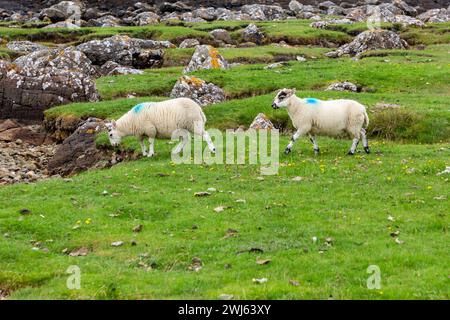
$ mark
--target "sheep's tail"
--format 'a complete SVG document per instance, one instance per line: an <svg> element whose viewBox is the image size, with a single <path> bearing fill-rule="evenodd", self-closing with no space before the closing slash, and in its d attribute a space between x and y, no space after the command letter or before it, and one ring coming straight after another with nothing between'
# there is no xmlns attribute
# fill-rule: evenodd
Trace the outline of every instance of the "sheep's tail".
<svg viewBox="0 0 450 320"><path fill-rule="evenodd" d="M364 116L364 121L363 125L365 129L366 128L367 129L369 125L369 118L367 113L365 109L365 107L363 112Z"/></svg>

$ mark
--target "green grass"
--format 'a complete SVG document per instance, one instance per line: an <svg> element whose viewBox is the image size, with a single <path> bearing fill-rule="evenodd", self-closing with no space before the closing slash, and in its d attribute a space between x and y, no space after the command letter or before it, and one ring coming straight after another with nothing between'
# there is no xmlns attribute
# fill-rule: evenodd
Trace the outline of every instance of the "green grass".
<svg viewBox="0 0 450 320"><path fill-rule="evenodd" d="M157 141L157 157L121 164L111 169L84 173L68 181L56 179L31 185L18 185L0 188L0 234L8 233L9 237L0 236L0 289L11 291L10 299L62 298L92 299L131 298L168 299L215 299L222 293L232 294L239 299L361 298L366 299L449 299L448 274L448 200L435 200L448 193L448 178L435 175L449 164L449 148L443 145L423 146L373 142L374 154L367 156L345 157L349 142L320 138L322 156L314 157L309 143L304 139L297 143L292 156L282 156L279 174L258 180L259 167L227 165L170 165L168 142ZM381 268L382 290L368 290L366 286L368 265L377 265ZM81 290L66 289L67 269L72 264L81 268ZM85 257L70 257L61 253L64 248L72 249L86 246L92 251ZM189 271L188 267L195 256L203 261L203 268L198 272ZM207 198L195 198L194 192L207 190L210 186L219 190ZM49 251L32 251L32 241L37 241ZM400 230L401 245L396 244L389 233ZM258 257L272 259L268 265L261 266L254 263ZM239 230L237 236L223 239L228 228ZM252 283L252 278L269 278L267 284L257 285ZM220 205L232 206L221 213L215 213L212 209ZM26 207L33 213L22 217L18 211ZM141 233L133 233L132 228L138 224L144 225ZM111 242L125 241L124 247L112 248ZM334 238L331 248L324 245L326 237ZM262 253L244 252L253 247L262 248ZM299 287L289 285L290 278L299 281ZM291 181L294 176L303 176L302 182ZM236 199L245 199L247 203L236 203ZM153 270L146 270L145 265L153 265ZM133 239L137 242L136 246L129 245ZM313 236L318 238L317 244L312 242ZM79 220L81 227L73 230ZM395 217L394 222L388 220L388 216Z"/></svg>

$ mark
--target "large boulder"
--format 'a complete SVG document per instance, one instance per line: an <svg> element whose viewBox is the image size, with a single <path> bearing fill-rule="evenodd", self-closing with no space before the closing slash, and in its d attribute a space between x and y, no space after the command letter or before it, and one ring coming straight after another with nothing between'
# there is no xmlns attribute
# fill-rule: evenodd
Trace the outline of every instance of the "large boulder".
<svg viewBox="0 0 450 320"><path fill-rule="evenodd" d="M440 9L435 9L429 10L425 12L418 16L418 20L419 19L424 22L429 23L433 23L446 22L450 21L450 6L448 10L444 8Z"/></svg>
<svg viewBox="0 0 450 320"><path fill-rule="evenodd" d="M163 63L163 53L162 48L176 47L168 41L159 41L139 39L121 35L117 35L112 37L100 40L93 40L79 45L76 49L85 53L92 62L97 65L102 65L109 61L113 61L125 66L132 66L138 68L149 68L160 67Z"/></svg>
<svg viewBox="0 0 450 320"><path fill-rule="evenodd" d="M167 2L163 2L158 8L161 13L163 13L170 12L168 13L177 12L187 12L192 11L192 7L191 7L187 5L181 1L178 1L174 3Z"/></svg>
<svg viewBox="0 0 450 320"><path fill-rule="evenodd" d="M10 41L12 42L8 42L6 46L9 50L18 52L23 53L28 53L41 50L47 49L47 47L46 46L28 41Z"/></svg>
<svg viewBox="0 0 450 320"><path fill-rule="evenodd" d="M339 57L343 55L358 56L365 52L370 50L391 49L406 49L409 45L403 40L394 32L386 30L370 30L361 33L350 43L344 45L335 51L325 54L331 58L335 58Z"/></svg>
<svg viewBox="0 0 450 320"><path fill-rule="evenodd" d="M229 44L233 43L233 41L228 31L224 29L215 29L210 32L210 33L213 38L220 43L221 42L226 43L224 44Z"/></svg>
<svg viewBox="0 0 450 320"><path fill-rule="evenodd" d="M198 103L202 107L216 103L221 102L225 100L225 94L223 90L219 87L211 83L208 83L203 80L193 76L183 75L185 76L180 77L173 88L170 96L173 98L186 97L192 99Z"/></svg>
<svg viewBox="0 0 450 320"><path fill-rule="evenodd" d="M255 24L250 24L243 30L242 35L242 37L245 42L250 42L258 44L262 43L264 39L264 35Z"/></svg>
<svg viewBox="0 0 450 320"><path fill-rule="evenodd" d="M97 91L94 79L88 75L79 71L59 69L51 66L36 69L27 67L23 68L16 65L0 61L0 118L9 118L38 120L42 119L44 110L54 106L74 102L97 101L99 97Z"/></svg>
<svg viewBox="0 0 450 320"><path fill-rule="evenodd" d="M217 49L211 46L207 45L198 45L188 65L183 72L186 73L198 70L205 69L226 69L229 67L228 63L220 54Z"/></svg>
<svg viewBox="0 0 450 320"><path fill-rule="evenodd" d="M325 91L341 91L358 92L358 86L353 83L346 81L342 82L337 82L332 84L325 89Z"/></svg>
<svg viewBox="0 0 450 320"><path fill-rule="evenodd" d="M88 22L88 26L97 27L117 27L121 25L122 24L122 20L112 15L107 15L94 19L90 19Z"/></svg>
<svg viewBox="0 0 450 320"><path fill-rule="evenodd" d="M77 25L68 20L69 21L63 21L51 24L44 27L42 28L45 29L53 29L57 28L72 29L78 29L81 27Z"/></svg>
<svg viewBox="0 0 450 320"><path fill-rule="evenodd" d="M42 19L48 18L53 22L63 21L68 19L77 20L81 19L82 11L80 5L79 5L72 1L63 1L59 3L52 6L41 11L39 17Z"/></svg>
<svg viewBox="0 0 450 320"><path fill-rule="evenodd" d="M193 11L193 17L201 19L205 21L213 21L217 19L216 9L212 7L207 7L209 8L200 8Z"/></svg>
<svg viewBox="0 0 450 320"><path fill-rule="evenodd" d="M36 69L49 68L70 71L75 71L83 73L90 76L97 76L97 71L91 62L83 52L77 50L73 47L68 47L64 49L47 49L36 51L20 57L13 62L18 66L22 68Z"/></svg>

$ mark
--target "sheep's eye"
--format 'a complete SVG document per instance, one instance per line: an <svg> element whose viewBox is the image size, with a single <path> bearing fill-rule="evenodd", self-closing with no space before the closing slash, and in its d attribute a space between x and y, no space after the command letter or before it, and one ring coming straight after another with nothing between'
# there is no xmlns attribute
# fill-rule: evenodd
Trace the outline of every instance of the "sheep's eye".
<svg viewBox="0 0 450 320"><path fill-rule="evenodd" d="M111 134L109 134L110 137L114 137L113 136L112 132Z"/></svg>

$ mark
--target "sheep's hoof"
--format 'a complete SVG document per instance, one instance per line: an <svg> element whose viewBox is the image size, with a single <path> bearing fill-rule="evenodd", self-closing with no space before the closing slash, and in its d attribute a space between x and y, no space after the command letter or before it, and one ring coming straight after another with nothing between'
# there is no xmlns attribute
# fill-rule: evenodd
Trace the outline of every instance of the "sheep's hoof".
<svg viewBox="0 0 450 320"><path fill-rule="evenodd" d="M349 150L348 155L353 156L354 156L354 152L350 151Z"/></svg>
<svg viewBox="0 0 450 320"><path fill-rule="evenodd" d="M291 149L290 148L286 148L284 152L287 156L291 151Z"/></svg>
<svg viewBox="0 0 450 320"><path fill-rule="evenodd" d="M370 154L370 148L368 147L364 147L365 152L368 154Z"/></svg>
<svg viewBox="0 0 450 320"><path fill-rule="evenodd" d="M146 155L148 156L146 157L150 158L154 156L156 154L152 153L150 153Z"/></svg>
<svg viewBox="0 0 450 320"><path fill-rule="evenodd" d="M315 155L319 155L320 153L320 149L314 149L314 153Z"/></svg>

